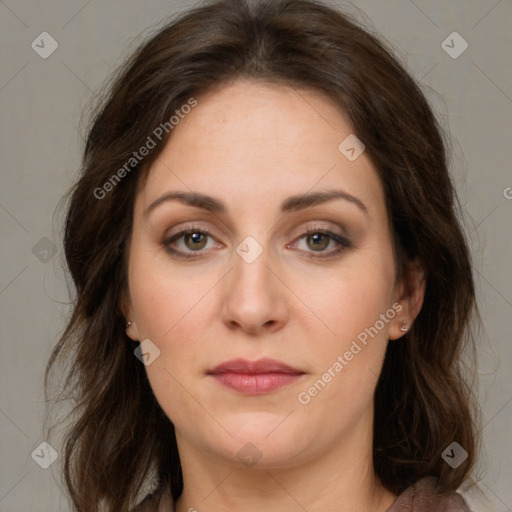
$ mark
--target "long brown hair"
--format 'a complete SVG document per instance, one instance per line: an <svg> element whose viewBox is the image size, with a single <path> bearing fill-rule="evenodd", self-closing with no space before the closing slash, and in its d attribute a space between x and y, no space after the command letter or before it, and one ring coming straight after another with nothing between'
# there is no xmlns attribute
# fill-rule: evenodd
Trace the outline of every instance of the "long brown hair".
<svg viewBox="0 0 512 512"><path fill-rule="evenodd" d="M136 51L117 74L93 120L86 140L81 175L69 193L64 239L66 261L76 289L73 313L47 364L44 388L48 390L53 369L60 370L65 360L69 365L56 400L71 399L73 420L65 437L63 461L66 485L77 512L121 511L131 508L148 480L157 487L170 485L174 499L182 493L183 481L173 425L156 401L143 366L133 353L138 344L127 337L119 300L127 289L127 258L136 190L172 132L168 119L192 99L238 78L290 85L299 89L310 88L333 99L346 114L379 175L385 194L395 250L397 277L405 277L408 263L416 258L425 270L427 283L423 306L410 331L399 342L389 343L375 396L374 461L375 473L385 487L397 494L426 475L439 477L439 492L454 491L470 474L476 461L477 440L475 395L463 362L466 347L475 350L471 318L477 312L470 256L459 218L460 208L448 171L447 150L442 131L421 90L383 42L346 15L315 0L274 0L270 1L222 0L204 4L171 20ZM468 452L467 460L454 469L440 455L454 440ZM141 161L132 156L152 136L155 145ZM166 125L160 140L153 130Z"/></svg>

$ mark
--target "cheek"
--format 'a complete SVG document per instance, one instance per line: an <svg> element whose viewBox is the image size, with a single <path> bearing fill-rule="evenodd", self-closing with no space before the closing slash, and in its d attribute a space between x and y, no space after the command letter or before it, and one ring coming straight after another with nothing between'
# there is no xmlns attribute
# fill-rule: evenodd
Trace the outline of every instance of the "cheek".
<svg viewBox="0 0 512 512"><path fill-rule="evenodd" d="M211 309L206 311L207 303L204 297L212 285L202 287L194 286L188 282L182 282L178 279L154 279L149 275L139 286L134 288L134 306L136 310L137 326L140 340L149 339L160 349L160 355L153 364L146 367L147 373L156 391L166 389L165 395L174 396L176 391L180 395L179 386L171 392L169 388L181 383L186 386L203 370L200 364L205 348L208 332L207 324L211 315Z"/></svg>
<svg viewBox="0 0 512 512"><path fill-rule="evenodd" d="M198 271L179 272L170 266L167 255L146 250L140 246L134 246L130 258L129 274L130 292L139 340L150 339L158 348L161 354L145 369L156 397L170 418L173 410L188 410L191 405L190 396L185 391L190 388L191 380L200 375L202 368L198 363L204 350L205 336L209 333L201 327L210 323L213 312L208 298L219 279L212 272Z"/></svg>
<svg viewBox="0 0 512 512"><path fill-rule="evenodd" d="M309 341L314 341L315 350L311 354L316 372L300 390L306 393L301 404L309 400L307 407L328 407L334 403L343 405L340 414L357 417L372 399L374 390L382 365L388 340L389 323L396 314L390 303L394 276L391 256L380 258L369 252L365 256L361 254L328 276L319 275L302 281L298 295L307 297L307 307L316 314L303 314L302 331Z"/></svg>
<svg viewBox="0 0 512 512"><path fill-rule="evenodd" d="M136 266L143 260L134 261L133 276L131 287L132 300L140 340L149 339L158 347L160 354L152 363L145 368L153 393L165 413L178 429L186 428L193 429L195 419L204 413L195 401L191 399L191 393L194 388L193 380L199 375L198 356L201 352L201 339L198 327L200 322L204 322L205 311L201 309L201 301L209 287L200 288L185 280L175 277L171 278L160 272L144 270L152 267L144 265Z"/></svg>
<svg viewBox="0 0 512 512"><path fill-rule="evenodd" d="M183 326L188 324L201 313L202 300L215 283L215 278L211 274L200 270L192 272L189 270L183 271L171 266L167 255L161 250L157 253L144 250L140 246L134 248L131 256L129 269L130 289L140 339L149 338L158 343L163 343L174 338L177 331L183 331Z"/></svg>
<svg viewBox="0 0 512 512"><path fill-rule="evenodd" d="M342 348L366 328L373 326L381 314L385 313L389 308L393 289L393 275L391 259L374 257L369 254L355 256L340 264L339 268L327 272L323 268L311 273L306 277L301 277L294 288L299 297L304 297L304 308L308 308L316 321L322 326L323 336L331 338L332 343L325 343L326 347ZM387 336L387 323L384 332Z"/></svg>

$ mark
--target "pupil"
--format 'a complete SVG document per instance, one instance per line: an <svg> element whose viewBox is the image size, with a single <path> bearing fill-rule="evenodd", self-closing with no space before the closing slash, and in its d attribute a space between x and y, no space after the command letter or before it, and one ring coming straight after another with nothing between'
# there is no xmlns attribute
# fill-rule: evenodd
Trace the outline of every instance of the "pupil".
<svg viewBox="0 0 512 512"><path fill-rule="evenodd" d="M311 237L313 240L313 244L314 244L316 248L325 246L325 243L322 244L322 239L323 239L325 235L321 234L313 234L315 235L311 235Z"/></svg>
<svg viewBox="0 0 512 512"><path fill-rule="evenodd" d="M196 245L201 242L201 237L204 236L200 233L190 233L189 236L191 240L193 245L195 244Z"/></svg>

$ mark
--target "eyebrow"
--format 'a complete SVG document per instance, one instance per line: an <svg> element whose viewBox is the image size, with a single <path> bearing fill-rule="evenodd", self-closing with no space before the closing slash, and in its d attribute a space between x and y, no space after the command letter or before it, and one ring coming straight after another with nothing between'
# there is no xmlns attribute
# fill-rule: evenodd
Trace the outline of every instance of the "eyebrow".
<svg viewBox="0 0 512 512"><path fill-rule="evenodd" d="M291 196L284 200L281 205L281 212L285 213L302 210L306 208L334 200L339 199L347 201L355 205L366 214L368 214L368 210L365 204L358 198L342 190L329 190L321 192L308 193ZM200 208L218 214L227 214L227 207L221 200L207 195L195 192L184 192L172 191L164 194L154 201L145 209L144 216L147 217L155 208L164 203L170 201L177 201L190 206Z"/></svg>

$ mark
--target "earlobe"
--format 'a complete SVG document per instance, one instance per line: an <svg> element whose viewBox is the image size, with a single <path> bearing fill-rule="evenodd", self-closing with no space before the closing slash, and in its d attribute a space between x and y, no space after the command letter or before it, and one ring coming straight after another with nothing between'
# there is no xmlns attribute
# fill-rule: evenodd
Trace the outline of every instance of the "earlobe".
<svg viewBox="0 0 512 512"><path fill-rule="evenodd" d="M126 333L128 337L134 341L139 341L138 331L137 330L136 326L133 322L129 321L127 321L126 326Z"/></svg>
<svg viewBox="0 0 512 512"><path fill-rule="evenodd" d="M398 300L402 308L399 314L395 317L395 321L390 325L389 336L389 340L395 340L400 338L409 331L415 319L421 310L424 298L426 285L426 278L424 270L416 259L408 265L407 272L403 282L400 287L400 292Z"/></svg>
<svg viewBox="0 0 512 512"><path fill-rule="evenodd" d="M123 315L126 320L126 335L134 341L139 341L139 339L137 327L133 319L133 314L129 299L124 291L120 300L119 306Z"/></svg>
<svg viewBox="0 0 512 512"><path fill-rule="evenodd" d="M408 318L407 307L402 306L402 310L394 319L390 324L389 329L388 336L389 340L397 340L404 336L408 332L410 328L410 322L405 318Z"/></svg>

